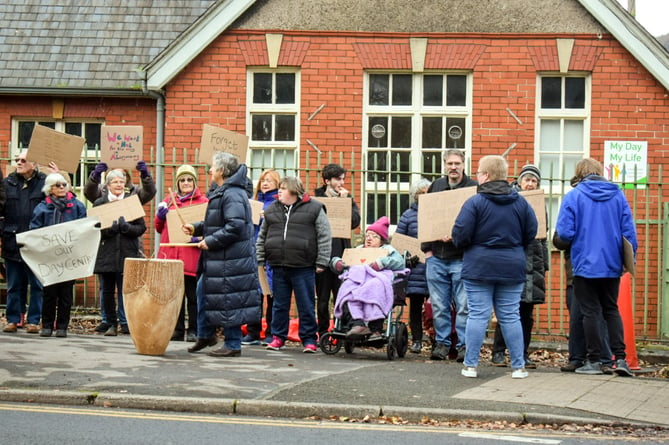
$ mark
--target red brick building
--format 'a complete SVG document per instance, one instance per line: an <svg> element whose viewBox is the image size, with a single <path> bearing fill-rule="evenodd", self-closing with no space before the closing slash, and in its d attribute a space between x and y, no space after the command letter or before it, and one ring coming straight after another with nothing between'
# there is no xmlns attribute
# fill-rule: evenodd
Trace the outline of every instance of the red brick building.
<svg viewBox="0 0 669 445"><path fill-rule="evenodd" d="M150 145L169 149L150 159L162 163L194 162L203 124L217 125L250 136L247 160L254 180L264 168L274 167L288 174L300 174L310 190L319 185L318 167L332 159L350 169L349 183L369 222L386 213L394 224L408 204L409 184L422 176L437 177L441 174L441 154L446 147L464 149L471 169L482 155L507 153L507 159L518 168L527 162L539 165L543 172L550 222L554 220L576 163L585 156L603 160L611 142L644 142L648 153L636 164L642 174L635 178L629 161L624 181L642 180L647 185L627 192L638 223L640 247L634 292L636 336L653 340L669 336L669 300L664 267L667 193L662 186L666 147L669 143L669 53L613 0L568 0L528 2L522 0L385 2L281 0L193 1L187 8L154 1L151 9L140 6L105 9L96 2L83 9L42 5L41 24L18 4L2 19L5 35L0 72L0 141L25 142L35 122L47 123L59 130L83 135L94 146L100 125L142 125ZM537 333L559 336L567 331L561 258L554 252L549 301L541 307ZM156 169L161 185L170 186L171 170ZM89 152L89 166L94 164L95 152ZM177 148L177 159L170 156L172 146ZM94 25L100 18L111 26Z"/></svg>

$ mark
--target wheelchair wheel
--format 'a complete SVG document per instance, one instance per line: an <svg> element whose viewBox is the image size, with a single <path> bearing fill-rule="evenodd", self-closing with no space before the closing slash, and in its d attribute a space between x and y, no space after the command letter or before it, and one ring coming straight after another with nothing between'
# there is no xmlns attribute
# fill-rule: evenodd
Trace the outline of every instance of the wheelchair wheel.
<svg viewBox="0 0 669 445"><path fill-rule="evenodd" d="M346 353L351 354L354 352L355 346L354 342L348 340L344 340L344 348L346 352Z"/></svg>
<svg viewBox="0 0 669 445"><path fill-rule="evenodd" d="M387 351L387 356L388 360L392 361L396 358L397 354L397 346L395 337L392 336L388 338Z"/></svg>
<svg viewBox="0 0 669 445"><path fill-rule="evenodd" d="M401 322L397 324L397 329L395 334L397 350L397 353L400 358L403 358L405 356L408 349L408 331L405 323Z"/></svg>
<svg viewBox="0 0 669 445"><path fill-rule="evenodd" d="M337 353L341 349L341 345L342 341L338 339L333 337L330 333L325 333L320 339L319 344L321 351L328 355L332 355Z"/></svg>

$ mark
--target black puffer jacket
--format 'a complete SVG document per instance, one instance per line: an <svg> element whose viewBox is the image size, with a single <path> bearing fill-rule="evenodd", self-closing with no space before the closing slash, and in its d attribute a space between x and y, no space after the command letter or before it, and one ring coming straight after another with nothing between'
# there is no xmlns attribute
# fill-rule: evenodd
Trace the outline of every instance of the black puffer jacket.
<svg viewBox="0 0 669 445"><path fill-rule="evenodd" d="M8 175L3 181L6 197L6 201L3 213L4 219L2 227L2 258L18 261L22 261L19 251L16 241L16 234L29 230L29 226L34 209L44 198L42 191L46 175L36 170L28 181L21 175L14 172Z"/></svg>
<svg viewBox="0 0 669 445"><path fill-rule="evenodd" d="M95 273L118 273L123 272L125 258L140 258L144 256L140 242L140 237L146 230L146 226L144 218L139 218L128 222L129 226L125 233L115 232L108 228L101 231L101 238L94 270ZM109 202L108 194L105 194L94 202L94 207L105 204ZM126 193L125 197L129 197Z"/></svg>
<svg viewBox="0 0 669 445"><path fill-rule="evenodd" d="M220 186L208 195L209 199L204 222L194 224L194 236L203 236L209 249L201 252L199 272L203 275L204 284L206 319L211 326L233 327L261 321L261 309L254 240L254 229L248 197L245 189L247 168L243 163L237 171Z"/></svg>
<svg viewBox="0 0 669 445"><path fill-rule="evenodd" d="M535 239L525 248L526 256L526 281L521 298L522 303L541 304L545 302L545 273L549 268L548 252L546 239Z"/></svg>

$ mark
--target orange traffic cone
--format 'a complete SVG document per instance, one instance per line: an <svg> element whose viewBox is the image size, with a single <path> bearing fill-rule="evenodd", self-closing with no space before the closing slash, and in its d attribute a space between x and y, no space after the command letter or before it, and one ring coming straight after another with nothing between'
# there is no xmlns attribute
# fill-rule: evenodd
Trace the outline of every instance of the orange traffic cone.
<svg viewBox="0 0 669 445"><path fill-rule="evenodd" d="M625 273L621 278L619 290L618 302L619 310L622 319L624 332L624 340L626 347L626 360L631 370L640 370L639 362L636 349L635 338L634 314L631 295L631 277L630 273Z"/></svg>

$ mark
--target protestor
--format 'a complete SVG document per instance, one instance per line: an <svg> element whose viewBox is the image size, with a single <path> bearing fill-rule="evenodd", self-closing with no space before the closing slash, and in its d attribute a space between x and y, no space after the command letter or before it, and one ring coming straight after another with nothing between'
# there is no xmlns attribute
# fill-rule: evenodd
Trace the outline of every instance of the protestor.
<svg viewBox="0 0 669 445"><path fill-rule="evenodd" d="M350 193L344 186L347 172L340 164L326 164L321 173L323 185L315 190L315 196L331 198L348 198L351 202L351 231L359 227L361 219L358 207ZM332 295L336 300L341 280L328 268L316 275L316 283L318 326L319 337L325 334L329 330L331 318L330 305ZM341 257L345 249L351 247L350 238L333 238L331 245L331 257Z"/></svg>
<svg viewBox="0 0 669 445"><path fill-rule="evenodd" d="M523 349L523 334L519 312L521 295L526 279L526 261L525 250L535 238L537 231L537 218L527 201L507 182L508 168L506 160L500 156L484 156L479 162L477 177L479 183L477 194L466 201L456 219L452 233L452 240L457 247L464 249L462 276L466 290L469 313L466 329L466 339L467 349L461 374L466 377L476 377L481 347L485 337L493 306L511 356L512 378L526 378L528 374L525 368Z"/></svg>
<svg viewBox="0 0 669 445"><path fill-rule="evenodd" d="M204 221L183 226L184 232L192 236L203 237L198 245L201 250L198 272L197 294L198 302L198 340L188 351L192 353L217 344L215 329L223 327L224 344L207 355L218 357L237 357L241 356L242 324L257 323L261 318L260 297L258 290L257 264L255 260L253 239L254 233L251 210L246 190L247 178L247 167L231 154L223 152L215 152L212 158L210 172L211 179L218 187L208 195L209 201Z"/></svg>
<svg viewBox="0 0 669 445"><path fill-rule="evenodd" d="M615 357L615 373L624 376L633 376L627 364L622 321L617 304L620 280L623 270L623 243L625 239L630 243L635 254L638 246L635 225L627 199L619 187L602 176L603 168L600 162L590 157L577 162L575 176L581 178L577 186L564 196L556 222L556 235L562 242L570 244L571 258L574 276L574 294L583 315L583 326L587 352L585 364L574 371L581 374L602 374L600 316L606 320L610 346Z"/></svg>
<svg viewBox="0 0 669 445"><path fill-rule="evenodd" d="M101 291L101 304L107 316L105 336L116 336L119 322L120 320L122 333L126 334L130 333L126 320L117 318L117 305L115 292L118 299L118 314L125 314L123 306L123 274L125 258L139 258L144 256L142 250L140 238L146 230L146 225L143 217L127 222L122 215L109 227L101 230L101 239L94 271L99 275ZM125 191L125 174L120 170L113 170L107 174L105 193L94 202L94 207L127 198L129 196Z"/></svg>
<svg viewBox="0 0 669 445"><path fill-rule="evenodd" d="M523 332L525 369L536 369L536 363L529 358L529 349L534 321L533 315L534 311L534 305L545 303L545 273L549 268L550 259L548 255L547 242L545 238L533 240L526 248L526 281L522 292L519 310L521 324ZM517 180L511 185L515 189L521 191L529 191L538 189L541 182L541 172L535 165L527 164L522 168ZM500 324L498 323L495 329L492 351L492 366L506 366L504 354L506 346Z"/></svg>
<svg viewBox="0 0 669 445"><path fill-rule="evenodd" d="M271 326L273 302L273 297L271 293L272 283L272 271L269 265L265 264L264 269L270 291L268 295L263 295L262 289L258 289L261 295L261 312L262 314L263 300L266 299L265 310L265 314L266 328L263 334L262 321L257 323L251 323L247 325L247 334L242 340L242 345L258 345L262 344L267 345L271 340ZM258 225L254 225L254 247L257 240L258 235L264 216L264 212L270 204L277 200L280 178L279 173L272 169L269 169L262 172L259 178L254 199L263 203L263 209L261 213L261 218Z"/></svg>
<svg viewBox="0 0 669 445"><path fill-rule="evenodd" d="M37 164L26 160L27 150L23 150L16 158L16 171L8 175L3 181L6 200L2 214L3 218L2 233L2 257L4 258L7 278L7 297L6 312L7 324L2 331L9 333L16 333L27 301L28 308L26 332L32 334L38 334L42 310L43 294L42 286L28 266L22 260L16 240L16 234L28 231L34 210L44 197L43 189L46 175L38 170ZM58 167L52 161L49 165L49 173L58 172ZM28 303L27 294L28 285L30 288L30 298Z"/></svg>
<svg viewBox="0 0 669 445"><path fill-rule="evenodd" d="M389 227L390 223L387 217L383 216L374 223L367 227L365 234L365 243L357 248L382 248L388 251L387 256L382 256L369 265L348 266L340 257L333 257L331 261L331 267L334 273L338 275L344 273L341 278L344 283L340 288L334 310L336 317L341 319L343 326L347 329L346 338L356 340L368 336L367 341L373 341L383 339L383 326L386 315L392 309L393 301L393 294L392 289L393 275L392 271L398 271L406 269L404 258L389 242ZM365 284L365 279L380 279L387 292L375 286L367 286L368 292L363 292L362 288Z"/></svg>
<svg viewBox="0 0 669 445"><path fill-rule="evenodd" d="M46 176L42 191L47 197L37 205L33 213L30 225L31 230L80 219L86 217L86 208L83 203L79 201L71 191L69 182L61 173L52 173ZM73 299L73 288L76 280L62 282L43 287L42 326L40 337L51 337L55 328L57 337L66 337L69 324Z"/></svg>
<svg viewBox="0 0 669 445"><path fill-rule="evenodd" d="M273 339L266 349L279 350L283 348L288 335L291 295L294 293L299 316L299 336L305 353L317 353L317 327L314 305L315 274L322 273L329 264L331 248L331 234L330 227L323 205L312 199L305 192L302 182L297 177L286 177L280 181L278 199L265 210L265 217L260 229L256 246L258 265L270 264L273 271L273 281L272 288L274 300L271 330Z"/></svg>
<svg viewBox="0 0 669 445"><path fill-rule="evenodd" d="M430 358L436 360L444 360L449 357L449 352L452 346L452 309L455 305L455 330L457 334L457 361L462 362L466 353L465 334L468 315L467 298L466 292L462 282L461 275L463 264L463 250L454 245L449 235L445 235L442 239L420 244L426 258L426 275L433 315L433 322L436 335L436 342ZM478 184L464 173L465 156L461 150L450 149L446 151L443 156L446 177L441 178L432 183L427 193L431 193L476 186Z"/></svg>
<svg viewBox="0 0 669 445"><path fill-rule="evenodd" d="M176 325L171 340L176 341L184 341L184 333L188 342L195 342L197 338L197 298L196 294L197 278L197 268L201 250L194 246L169 246L163 245L170 243L167 215L169 211L196 205L208 203L208 199L197 186L197 172L191 165L183 164L176 171L176 191L175 196L168 195L158 206L154 221L155 230L160 234L160 245L157 256L161 259L181 260L184 265L184 289L185 297L179 313ZM185 321L186 308L188 315L188 327L186 330ZM200 238L192 238L191 243L198 243Z"/></svg>
<svg viewBox="0 0 669 445"><path fill-rule="evenodd" d="M409 322L412 338L412 345L410 349L411 353L421 353L423 345L423 307L425 302L429 297L429 292L426 277L426 264L417 262L412 268L408 278L407 291L407 296L409 299ZM419 196L427 192L431 184L429 180L423 178L412 184L410 193L411 203L409 208L403 212L399 220L395 233L397 233L416 238L418 237L418 210Z"/></svg>

